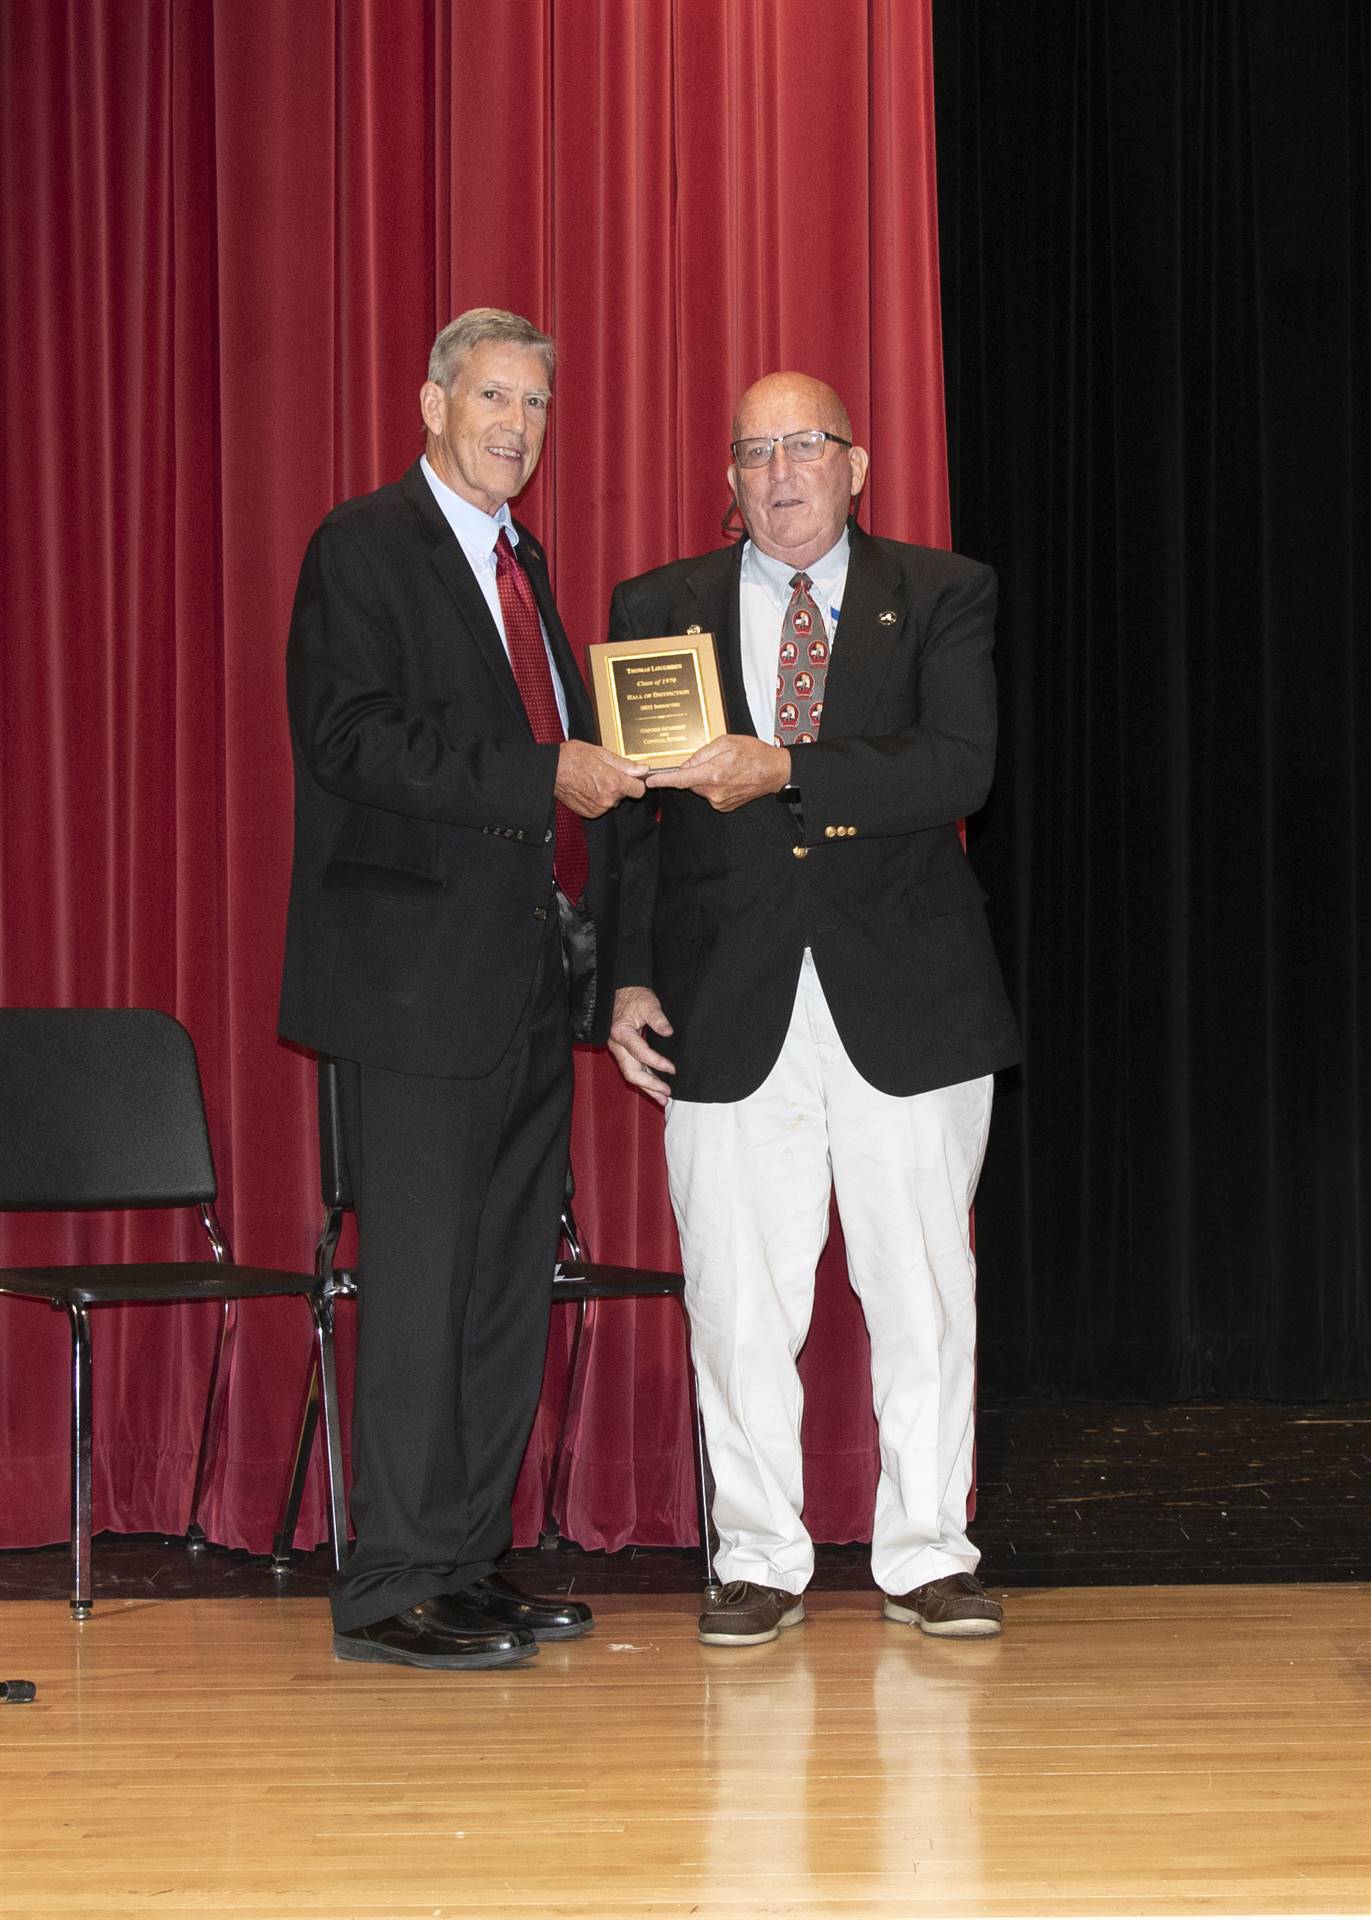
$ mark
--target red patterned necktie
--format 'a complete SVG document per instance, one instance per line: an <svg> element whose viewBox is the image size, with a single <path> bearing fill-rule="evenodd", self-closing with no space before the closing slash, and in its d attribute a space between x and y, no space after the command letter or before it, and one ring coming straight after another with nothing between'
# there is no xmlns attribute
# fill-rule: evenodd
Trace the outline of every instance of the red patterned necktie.
<svg viewBox="0 0 1371 1920"><path fill-rule="evenodd" d="M511 665L535 740L541 743L561 742L566 736L559 713L536 601L527 575L517 560L505 529L501 530L495 548L497 588ZM573 902L580 898L588 878L589 862L583 820L557 800L555 804L555 832L554 855L556 879L564 895Z"/></svg>
<svg viewBox="0 0 1371 1920"><path fill-rule="evenodd" d="M775 745L789 747L816 741L822 718L825 683L829 660L829 643L822 617L810 594L812 583L808 575L799 571L791 578L792 596L783 618L777 676Z"/></svg>

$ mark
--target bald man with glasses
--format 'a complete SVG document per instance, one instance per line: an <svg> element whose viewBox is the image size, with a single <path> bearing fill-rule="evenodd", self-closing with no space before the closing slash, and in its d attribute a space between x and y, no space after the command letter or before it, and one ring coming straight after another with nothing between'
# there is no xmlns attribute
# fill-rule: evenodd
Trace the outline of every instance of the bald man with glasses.
<svg viewBox="0 0 1371 1920"><path fill-rule="evenodd" d="M981 889L962 849L957 823L982 805L991 785L996 725L992 657L995 580L988 568L959 556L866 535L850 515L870 464L836 392L808 375L778 372L754 384L737 404L728 477L748 537L735 548L669 564L618 586L610 614L612 639L711 631L716 637L729 731L673 770L652 773L627 835L611 1050L626 1081L665 1108L668 1178L680 1235L701 1404L715 1479L720 1594L700 1616L700 1640L715 1646L755 1646L802 1622L814 1550L802 1520L801 1391L796 1365L812 1312L815 1272L836 1190L852 1281L867 1320L880 1454L871 1561L887 1619L937 1635L975 1638L1000 1632L1002 1609L975 1578L979 1557L966 1532L974 1424L975 1270L967 1223L989 1127L994 1072L1019 1058L1019 1039L989 938Z"/></svg>

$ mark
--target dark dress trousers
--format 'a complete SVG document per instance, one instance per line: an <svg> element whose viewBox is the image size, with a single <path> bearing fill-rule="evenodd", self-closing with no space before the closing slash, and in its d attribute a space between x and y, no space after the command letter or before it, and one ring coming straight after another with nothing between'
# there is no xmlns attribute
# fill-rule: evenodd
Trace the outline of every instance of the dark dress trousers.
<svg viewBox="0 0 1371 1920"><path fill-rule="evenodd" d="M720 813L694 793L661 790L659 828L648 800L628 809L617 979L654 988L675 1031L659 1048L676 1062L672 1094L690 1102L736 1102L759 1087L780 1054L807 946L848 1055L862 1076L883 1093L905 1096L976 1078L1019 1059L1019 1039L987 928L983 891L965 856L956 824L983 804L992 779L996 726L992 657L995 581L990 569L960 556L872 537L851 522L849 569L825 690L820 739L792 750L793 798L769 797ZM656 568L615 588L610 615L611 639L707 631L716 635L729 732L753 735L740 659L740 546Z"/></svg>
<svg viewBox="0 0 1371 1920"><path fill-rule="evenodd" d="M287 675L295 776L295 844L280 1019L282 1036L341 1059L347 1149L357 1197L362 1285L353 1442L355 1547L334 1589L334 1624L353 1628L481 1577L510 1542L509 1502L539 1393L569 1130L572 1038L603 1040L609 1023L618 880L615 818L585 822L591 862L575 947L598 953L598 974L579 991L573 1036L552 867L557 745L535 744L499 632L464 554L417 464L398 483L338 506L316 532L304 560L292 621ZM560 621L537 540L521 527L516 554L529 575L565 694L571 734L594 738L589 700Z"/></svg>

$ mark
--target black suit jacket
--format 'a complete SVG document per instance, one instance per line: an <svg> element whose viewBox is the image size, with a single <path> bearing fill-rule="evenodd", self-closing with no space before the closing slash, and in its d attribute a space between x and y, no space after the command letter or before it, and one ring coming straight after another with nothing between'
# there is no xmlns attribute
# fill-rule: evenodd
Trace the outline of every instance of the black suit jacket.
<svg viewBox="0 0 1371 1920"><path fill-rule="evenodd" d="M471 568L416 462L399 482L338 506L317 530L303 562L288 645L287 678L295 773L295 845L280 1020L282 1035L314 1049L396 1071L465 1078L489 1073L507 1048L526 1004L552 904L554 788L559 747L534 742L504 647ZM584 901L599 945L600 981L582 1038L603 1039L609 1022L618 876L617 829L612 815L586 823L592 869ZM542 550L522 526L516 552L532 584L562 681L573 736L595 738L589 700L553 601Z"/></svg>
<svg viewBox="0 0 1371 1920"><path fill-rule="evenodd" d="M995 582L990 569L960 556L870 537L852 523L849 572L828 676L820 740L792 751L797 803L769 796L722 814L694 794L662 790L659 825L646 801L636 806L626 838L618 981L655 987L676 1034L661 1047L677 1064L673 1093L692 1100L729 1101L755 1091L777 1058L788 1025L804 949L809 947L845 1046L862 1076L884 1092L907 1095L979 1076L1017 1060L1020 1044L984 919L984 894L961 847L956 823L982 805L991 783L996 725L992 655ZM712 631L717 639L729 731L752 735L741 665L739 610L741 546L659 568L615 588L610 617L611 638Z"/></svg>

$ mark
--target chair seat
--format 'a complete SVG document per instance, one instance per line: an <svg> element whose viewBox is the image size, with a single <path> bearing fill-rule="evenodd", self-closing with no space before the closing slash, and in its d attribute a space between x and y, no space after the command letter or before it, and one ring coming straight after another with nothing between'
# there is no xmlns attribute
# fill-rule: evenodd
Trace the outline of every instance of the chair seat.
<svg viewBox="0 0 1371 1920"><path fill-rule="evenodd" d="M685 1281L681 1273L635 1268L588 1261L566 1261L558 1264L553 1279L553 1298L576 1299L620 1298L646 1296L682 1296Z"/></svg>
<svg viewBox="0 0 1371 1920"><path fill-rule="evenodd" d="M56 1307L87 1307L118 1303L191 1301L249 1297L308 1296L317 1284L313 1275L210 1261L195 1262L143 1263L58 1267L7 1268L0 1272L0 1293L42 1300Z"/></svg>

